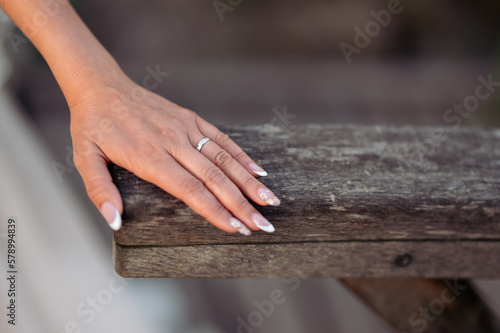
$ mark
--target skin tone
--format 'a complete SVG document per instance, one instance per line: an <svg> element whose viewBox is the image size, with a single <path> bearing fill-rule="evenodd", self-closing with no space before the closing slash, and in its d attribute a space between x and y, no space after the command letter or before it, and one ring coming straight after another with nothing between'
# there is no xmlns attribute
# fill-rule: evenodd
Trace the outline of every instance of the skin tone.
<svg viewBox="0 0 500 333"><path fill-rule="evenodd" d="M67 101L71 115L71 131L74 153L74 162L84 181L88 195L112 228L117 231L120 227L123 208L122 199L108 172L107 164L112 163L127 169L146 181L153 183L181 200L218 228L230 233L239 232L248 236L251 230L275 231L273 227L249 202L243 195L260 205L279 205L279 199L255 177L268 175L243 150L226 135L192 111L177 105L133 82L93 35L66 0L0 0L0 7L11 18L38 49L49 65ZM203 137L211 139L198 151L194 148Z"/></svg>

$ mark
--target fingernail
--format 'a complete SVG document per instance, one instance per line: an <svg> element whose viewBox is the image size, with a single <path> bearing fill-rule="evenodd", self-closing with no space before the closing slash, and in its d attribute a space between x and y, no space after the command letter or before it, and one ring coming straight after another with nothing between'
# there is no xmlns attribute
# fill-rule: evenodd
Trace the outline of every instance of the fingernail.
<svg viewBox="0 0 500 333"><path fill-rule="evenodd" d="M122 220L120 214L118 210L113 204L109 202L105 202L101 207L101 212L105 219L108 223L111 229L115 231L119 230L122 224Z"/></svg>
<svg viewBox="0 0 500 333"><path fill-rule="evenodd" d="M259 197L266 203L269 205L275 206L279 206L280 205L280 201L273 193L273 192L266 188L262 187L260 189L259 187L258 193Z"/></svg>
<svg viewBox="0 0 500 333"><path fill-rule="evenodd" d="M251 233L250 230L240 221L237 219L233 217L232 217L228 220L230 220L230 225L237 231L242 234L247 236L252 234Z"/></svg>
<svg viewBox="0 0 500 333"><path fill-rule="evenodd" d="M271 233L275 231L275 229L273 225L265 218L262 215L255 213L252 215L252 219L258 228L264 231Z"/></svg>
<svg viewBox="0 0 500 333"><path fill-rule="evenodd" d="M266 171L256 164L252 162L252 163L249 164L249 166L255 174L259 175L260 176L266 176L268 175Z"/></svg>

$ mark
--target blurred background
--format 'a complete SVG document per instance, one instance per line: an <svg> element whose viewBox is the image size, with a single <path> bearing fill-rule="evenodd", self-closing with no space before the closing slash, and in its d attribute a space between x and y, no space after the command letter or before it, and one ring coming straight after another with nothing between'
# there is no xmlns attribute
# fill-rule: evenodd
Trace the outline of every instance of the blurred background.
<svg viewBox="0 0 500 333"><path fill-rule="evenodd" d="M473 94L480 75L500 82L500 2L492 0L471 1L425 0L401 1L401 12L392 16L389 22L360 41L356 31L363 31L380 10L387 9L388 0L241 1L121 0L87 0L71 2L89 27L131 78L140 84L149 69L158 67L170 75L153 91L178 104L193 110L213 124L269 124L275 115L273 109L286 109L292 123L326 122L368 124L451 126L444 116L446 110ZM190 333L237 332L238 317L246 318L255 308L254 301L265 300L273 289L283 289L288 300L254 332L392 332L389 328L335 279L311 279L301 281L300 288L292 292L282 280L204 280L178 279L122 280L113 273L110 230L87 196L80 177L72 164L69 112L64 98L44 60L30 43L12 44L12 33L22 36L6 16L1 16L2 52L0 63L1 92L0 97L0 218L16 217L19 227L20 310L18 332L73 332L73 324L84 332L186 332ZM461 126L500 126L500 92L495 92L467 118L461 117ZM500 282L476 280L475 284L495 311L500 312ZM119 289L103 307L90 307L92 299ZM0 246L4 254L6 228L2 221L0 229ZM231 9L225 11L215 5L221 2Z"/></svg>

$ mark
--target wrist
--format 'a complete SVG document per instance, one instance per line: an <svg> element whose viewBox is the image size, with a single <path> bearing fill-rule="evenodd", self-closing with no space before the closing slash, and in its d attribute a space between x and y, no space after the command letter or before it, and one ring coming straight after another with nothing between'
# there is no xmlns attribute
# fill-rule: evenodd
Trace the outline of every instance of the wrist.
<svg viewBox="0 0 500 333"><path fill-rule="evenodd" d="M95 56L90 60L76 64L71 71L66 74L58 81L70 109L79 104L84 102L86 99L97 91L101 91L104 89L115 86L128 78L114 59L108 54L100 56Z"/></svg>

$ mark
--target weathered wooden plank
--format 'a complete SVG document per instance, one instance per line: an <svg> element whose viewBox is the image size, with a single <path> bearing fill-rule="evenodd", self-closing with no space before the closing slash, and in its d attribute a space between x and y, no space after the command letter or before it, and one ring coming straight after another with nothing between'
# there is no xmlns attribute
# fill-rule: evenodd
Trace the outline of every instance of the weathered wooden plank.
<svg viewBox="0 0 500 333"><path fill-rule="evenodd" d="M475 291L473 287L468 281L451 278L440 280L428 279L342 279L343 283L398 332L416 333L420 332L433 333L441 333L445 332L462 333L476 332L487 333L500 332L499 321Z"/></svg>
<svg viewBox="0 0 500 333"><path fill-rule="evenodd" d="M263 278L308 277L335 277L348 278L355 277L384 278L391 277L406 278L410 277L439 278L443 277L480 278L492 278L500 276L500 242L493 241L342 241L340 242L329 242L238 244L197 245L185 246L124 246L114 243L115 267L118 274L128 277L217 278Z"/></svg>
<svg viewBox="0 0 500 333"><path fill-rule="evenodd" d="M244 126L220 127L269 172L269 177L259 178L283 200L280 207L257 207L276 227L276 233L254 232L249 238L238 234L228 234L218 230L180 201L156 187L115 166L111 167L112 175L124 199L123 227L113 236L117 244L124 245L149 245L162 246L208 244L271 243L354 240L500 240L500 130L469 128L396 127L329 125L297 125L285 127L257 126Z"/></svg>

